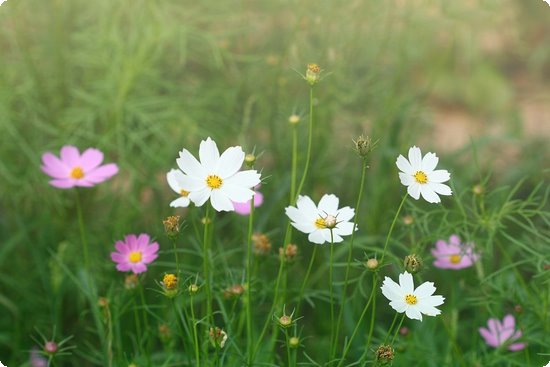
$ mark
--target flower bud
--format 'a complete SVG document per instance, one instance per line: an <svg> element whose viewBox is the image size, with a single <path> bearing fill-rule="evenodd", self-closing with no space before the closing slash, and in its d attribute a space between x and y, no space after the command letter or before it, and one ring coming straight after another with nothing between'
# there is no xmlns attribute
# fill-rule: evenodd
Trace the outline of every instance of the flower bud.
<svg viewBox="0 0 550 367"><path fill-rule="evenodd" d="M371 137L367 136L360 135L356 141L354 141L355 145L355 149L358 155L363 158L367 156L374 149L376 145L376 143L377 142L373 143Z"/></svg>
<svg viewBox="0 0 550 367"><path fill-rule="evenodd" d="M130 274L125 277L124 283L125 289L130 290L136 289L139 283L139 279L137 275L138 274Z"/></svg>
<svg viewBox="0 0 550 367"><path fill-rule="evenodd" d="M242 284L236 284L226 288L223 292L225 300L226 299L236 299L238 298L244 293L245 289Z"/></svg>
<svg viewBox="0 0 550 367"><path fill-rule="evenodd" d="M320 79L321 68L317 64L313 63L311 63L307 65L307 67L305 79L311 86L315 85Z"/></svg>
<svg viewBox="0 0 550 367"><path fill-rule="evenodd" d="M293 114L289 117L289 119L288 120L291 125L297 125L300 121L301 119L299 115Z"/></svg>
<svg viewBox="0 0 550 367"><path fill-rule="evenodd" d="M98 306L102 308L107 307L109 306L109 302L107 298L104 297L100 297L98 300Z"/></svg>
<svg viewBox="0 0 550 367"><path fill-rule="evenodd" d="M403 218L403 223L406 225L410 225L414 223L414 217L410 215L405 215Z"/></svg>
<svg viewBox="0 0 550 367"><path fill-rule="evenodd" d="M472 190L475 195L482 195L484 192L485 191L482 185L481 184L477 184L473 186Z"/></svg>
<svg viewBox="0 0 550 367"><path fill-rule="evenodd" d="M382 345L377 348L376 353L376 358L377 362L381 365L384 365L391 364L394 358L394 351L392 347L388 345Z"/></svg>
<svg viewBox="0 0 550 367"><path fill-rule="evenodd" d="M165 274L162 281L161 282L162 288L163 286L164 293L167 297L171 298L176 296L178 292L177 290L178 280L177 276L173 274L169 273Z"/></svg>
<svg viewBox="0 0 550 367"><path fill-rule="evenodd" d="M48 354L49 355L54 355L58 350L58 344L53 341L47 341L44 345L44 352Z"/></svg>
<svg viewBox="0 0 550 367"><path fill-rule="evenodd" d="M404 266L407 271L412 274L419 272L422 268L423 267L423 263L422 259L418 256L414 254L410 254L412 255L407 255L404 260Z"/></svg>
<svg viewBox="0 0 550 367"><path fill-rule="evenodd" d="M170 342L172 339L172 333L170 327L166 324L160 324L158 327L158 332L160 340L165 344Z"/></svg>
<svg viewBox="0 0 550 367"><path fill-rule="evenodd" d="M194 295L199 292L199 287L198 285L193 283L188 286L188 291L190 295Z"/></svg>
<svg viewBox="0 0 550 367"><path fill-rule="evenodd" d="M324 219L324 224L326 228L331 229L335 228L337 224L337 220L335 216L331 215L327 215Z"/></svg>
<svg viewBox="0 0 550 367"><path fill-rule="evenodd" d="M244 161L247 167L252 168L254 165L256 160L256 156L255 155L250 153L251 154L246 154L245 157Z"/></svg>
<svg viewBox="0 0 550 367"><path fill-rule="evenodd" d="M172 239L176 239L178 237L180 229L180 216L176 215L174 216L168 216L164 221L163 219L163 223L165 230L165 232L168 237Z"/></svg>
<svg viewBox="0 0 550 367"><path fill-rule="evenodd" d="M290 348L295 349L299 347L300 343L300 341L298 337L292 336L294 337L290 337L288 341L288 344Z"/></svg>
<svg viewBox="0 0 550 367"><path fill-rule="evenodd" d="M364 264L367 269L371 270L375 270L378 268L379 264L378 260L374 258L369 258Z"/></svg>
<svg viewBox="0 0 550 367"><path fill-rule="evenodd" d="M286 328L290 327L292 324L292 319L290 316L286 315L281 315L283 316L279 317L278 322L281 327Z"/></svg>

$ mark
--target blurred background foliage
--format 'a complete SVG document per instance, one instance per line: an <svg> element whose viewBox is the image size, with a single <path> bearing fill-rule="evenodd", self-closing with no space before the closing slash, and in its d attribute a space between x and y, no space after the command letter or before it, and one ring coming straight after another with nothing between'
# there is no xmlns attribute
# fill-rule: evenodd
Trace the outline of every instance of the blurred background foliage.
<svg viewBox="0 0 550 367"><path fill-rule="evenodd" d="M488 187L524 183L514 194L525 198L539 182L547 187L550 150L550 8L541 0L480 0L296 1L56 0L8 0L0 9L0 182L0 309L0 352L15 361L25 360L33 325L45 329L56 320L82 317L70 300L72 289L49 259L54 252L72 267L78 266L78 238L73 192L53 189L40 169L40 156L47 151L58 153L61 146L96 147L104 151L108 162L116 162L122 170L111 182L84 192L85 216L97 259L107 259L114 241L127 233L148 232L161 237L161 219L174 212L167 206L173 195L165 181L165 173L175 166L175 158L183 147L195 152L201 139L211 135L221 149L237 144L261 154L257 164L265 178L262 188L267 200L258 218L258 229L280 235L290 178L290 138L288 117L295 112L307 121L308 87L300 75L310 61L321 65L325 79L315 88L316 108L312 168L304 191L317 199L325 192L336 193L347 206L354 202L361 164L352 150L352 140L363 132L381 141L371 159L363 213L362 235L376 242L385 232L402 193L393 162L413 144L438 153L443 166L452 172L456 192L467 195L474 184L483 183ZM300 124L300 140L306 143L307 123ZM98 268L114 275L108 259ZM79 333L68 325L64 333Z"/></svg>

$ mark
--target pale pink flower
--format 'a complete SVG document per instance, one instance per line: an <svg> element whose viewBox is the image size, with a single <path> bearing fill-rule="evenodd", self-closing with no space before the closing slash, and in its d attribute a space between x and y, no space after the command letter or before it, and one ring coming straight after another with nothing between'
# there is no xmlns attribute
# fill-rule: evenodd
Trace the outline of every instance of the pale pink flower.
<svg viewBox="0 0 550 367"><path fill-rule="evenodd" d="M65 189L77 186L86 187L91 187L108 179L118 173L118 166L113 163L101 165L104 157L102 152L94 148L90 148L84 151L81 155L77 147L68 145L61 147L60 158L49 152L43 153L41 170L54 179L49 182L54 187Z"/></svg>
<svg viewBox="0 0 550 367"><path fill-rule="evenodd" d="M37 348L33 348L30 353L30 366L33 367L47 367L48 365L48 360L39 352Z"/></svg>
<svg viewBox="0 0 550 367"><path fill-rule="evenodd" d="M250 214L251 208L250 203L251 205L251 200L246 201L248 202L241 203L237 202L233 202L233 205L236 213L242 215L246 216ZM255 208L261 206L263 203L263 194L258 191L254 190L254 196L253 198L254 202L254 206ZM259 184L255 189L259 188Z"/></svg>
<svg viewBox="0 0 550 367"><path fill-rule="evenodd" d="M488 329L483 327L479 328L479 332L489 346L496 348L506 344L508 350L513 351L518 351L524 349L526 345L525 343L513 343L522 336L522 332L519 330L515 330L515 320L512 314L507 314L501 323L499 319L492 318L488 320Z"/></svg>
<svg viewBox="0 0 550 367"><path fill-rule="evenodd" d="M158 257L159 244L156 242L150 242L150 236L142 233L138 236L131 234L126 236L124 241L116 241L115 245L117 252L111 252L111 259L117 264L116 268L120 271L131 271L136 274L144 272L147 270L147 264L149 264Z"/></svg>
<svg viewBox="0 0 550 367"><path fill-rule="evenodd" d="M454 234L450 236L448 243L443 240L438 240L431 252L435 259L433 265L439 268L446 269L454 269L456 270L466 268L471 266L479 259L479 255L473 251L474 244L470 243L461 243L460 238Z"/></svg>

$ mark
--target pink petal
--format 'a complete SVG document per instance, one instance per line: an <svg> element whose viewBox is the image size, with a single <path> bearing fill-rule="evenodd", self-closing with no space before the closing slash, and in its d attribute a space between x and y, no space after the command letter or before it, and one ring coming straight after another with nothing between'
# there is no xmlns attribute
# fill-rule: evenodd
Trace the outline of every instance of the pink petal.
<svg viewBox="0 0 550 367"><path fill-rule="evenodd" d="M86 172L90 171L94 169L100 165L103 160L103 152L93 148L89 148L85 151L84 151L81 157L81 168Z"/></svg>
<svg viewBox="0 0 550 367"><path fill-rule="evenodd" d="M159 248L159 244L157 242L153 242L152 244L143 248L142 253L145 256L154 255L158 252Z"/></svg>
<svg viewBox="0 0 550 367"><path fill-rule="evenodd" d="M455 246L460 246L461 242L460 243L460 238L455 234L454 234L450 236L449 240L449 244L451 244Z"/></svg>
<svg viewBox="0 0 550 367"><path fill-rule="evenodd" d="M73 168L80 165L81 164L79 151L76 147L68 145L61 148L61 161L67 166Z"/></svg>
<svg viewBox="0 0 550 367"><path fill-rule="evenodd" d="M145 249L149 243L150 239L150 237L148 234L142 233L143 234L139 234L137 238L138 247L141 251L145 250Z"/></svg>
<svg viewBox="0 0 550 367"><path fill-rule="evenodd" d="M241 203L233 202L234 208L235 208L235 212L241 215L249 215L250 213L250 200L245 203ZM258 207L263 204L263 195L259 192L255 192L254 197L254 207Z"/></svg>
<svg viewBox="0 0 550 367"><path fill-rule="evenodd" d="M54 180L49 181L50 185L51 185L58 188L65 189L71 188L78 185L74 179L56 179Z"/></svg>
<svg viewBox="0 0 550 367"><path fill-rule="evenodd" d="M115 246L118 252L124 255L127 255L130 251L129 246L125 243L121 241L116 241Z"/></svg>
<svg viewBox="0 0 550 367"><path fill-rule="evenodd" d="M127 261L127 256L124 255L117 252L112 252L111 255L112 262L113 261L117 263L123 263Z"/></svg>
<svg viewBox="0 0 550 367"><path fill-rule="evenodd" d="M140 262L132 265L132 271L136 274L138 274L147 271L147 266L144 264Z"/></svg>
<svg viewBox="0 0 550 367"><path fill-rule="evenodd" d="M41 168L45 173L54 178L68 178L70 170L58 157L49 152L48 152L42 155L42 160L43 164Z"/></svg>
<svg viewBox="0 0 550 367"><path fill-rule="evenodd" d="M159 256L155 253L151 254L143 254L142 262L145 264L148 264L154 261L154 260Z"/></svg>
<svg viewBox="0 0 550 367"><path fill-rule="evenodd" d="M479 332L484 339L486 343L487 344L492 347L497 348L500 344L496 336L488 330L487 329L482 327L483 328L479 328Z"/></svg>
<svg viewBox="0 0 550 367"><path fill-rule="evenodd" d="M130 234L125 237L125 241L130 251L128 252L133 252L139 250L137 242L137 238L136 235L132 234Z"/></svg>
<svg viewBox="0 0 550 367"><path fill-rule="evenodd" d="M129 271L131 268L131 267L130 263L126 262L127 263L121 263L117 264L116 269L123 272Z"/></svg>
<svg viewBox="0 0 550 367"><path fill-rule="evenodd" d="M85 179L91 182L95 183L99 183L104 181L117 174L119 170L117 164L111 163L99 167L89 172L85 172Z"/></svg>
<svg viewBox="0 0 550 367"><path fill-rule="evenodd" d="M518 351L524 349L526 347L526 343L515 343L508 346L508 350L513 351Z"/></svg>

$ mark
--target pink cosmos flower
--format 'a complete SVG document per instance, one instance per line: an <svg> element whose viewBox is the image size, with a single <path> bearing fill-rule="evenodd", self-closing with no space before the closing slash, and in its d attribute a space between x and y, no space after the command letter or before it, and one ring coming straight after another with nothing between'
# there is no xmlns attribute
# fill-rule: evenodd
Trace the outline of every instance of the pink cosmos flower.
<svg viewBox="0 0 550 367"><path fill-rule="evenodd" d="M248 202L243 203L233 202L233 205L236 213L242 215L246 216L250 214L250 206L251 200L246 201ZM263 203L263 194L262 194L258 191L254 190L254 198L253 196L254 203L254 207L258 207L262 205ZM259 189L259 185L255 187Z"/></svg>
<svg viewBox="0 0 550 367"><path fill-rule="evenodd" d="M149 264L158 257L159 246L157 242L150 242L150 236L142 233L138 236L131 234L126 236L124 241L116 241L115 245L117 252L111 252L111 259L117 264L116 268L120 271L131 271L136 274L144 272L147 270L147 264Z"/></svg>
<svg viewBox="0 0 550 367"><path fill-rule="evenodd" d="M446 269L452 269L456 270L466 268L471 266L479 259L479 255L473 251L474 244L470 243L461 244L459 237L454 234L450 236L448 243L443 240L438 240L435 245L435 248L430 251L435 258L433 265L439 268Z"/></svg>
<svg viewBox="0 0 550 367"><path fill-rule="evenodd" d="M524 349L526 345L525 343L512 343L522 336L521 330L515 330L515 320L513 315L509 314L504 317L502 324L498 319L488 319L488 329L483 327L479 328L479 332L489 346L497 348L503 345L507 345L507 349L511 351L518 351Z"/></svg>
<svg viewBox="0 0 550 367"><path fill-rule="evenodd" d="M33 367L47 367L48 365L48 360L40 353L36 347L31 350L30 355L30 366Z"/></svg>
<svg viewBox="0 0 550 367"><path fill-rule="evenodd" d="M118 173L118 166L113 163L101 165L104 157L102 152L94 148L90 148L84 151L81 156L78 148L69 145L61 147L60 158L49 152L43 153L41 170L54 179L49 182L54 187L64 189L71 188L76 186L91 187L108 179Z"/></svg>

